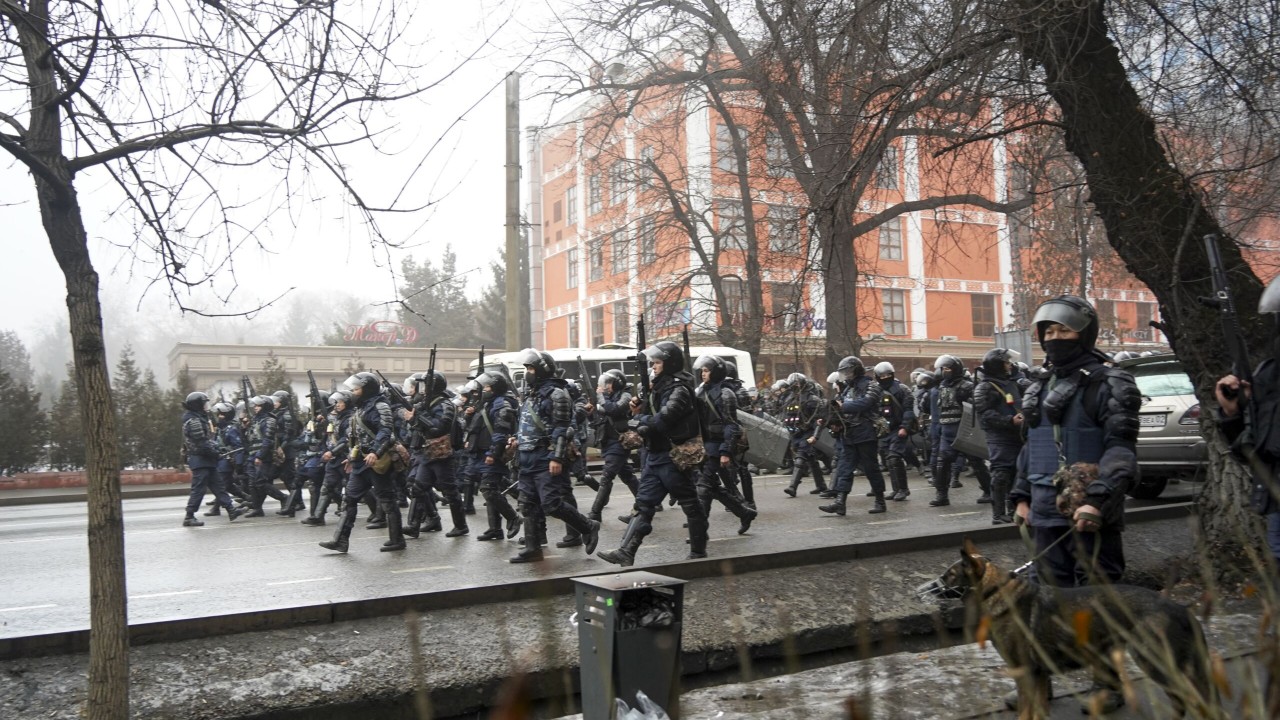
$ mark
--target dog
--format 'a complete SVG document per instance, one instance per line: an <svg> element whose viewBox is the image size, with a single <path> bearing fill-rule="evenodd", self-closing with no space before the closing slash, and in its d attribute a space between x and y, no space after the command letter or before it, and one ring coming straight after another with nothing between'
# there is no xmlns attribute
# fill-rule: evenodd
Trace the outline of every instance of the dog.
<svg viewBox="0 0 1280 720"><path fill-rule="evenodd" d="M1146 588L1126 585L1102 585L1062 589L1036 584L1018 574L1001 570L966 539L959 560L939 579L920 588L937 596L964 597L977 603L982 617L978 626L978 641L991 640L1017 683L1017 708L1019 720L1048 718L1052 674L1087 667L1102 690L1089 699L1092 707L1107 712L1123 704L1121 672L1117 667L1126 649L1147 675L1167 692L1176 717L1182 717L1190 707L1196 717L1213 717L1219 707L1211 676L1208 650L1202 626L1190 610Z"/></svg>

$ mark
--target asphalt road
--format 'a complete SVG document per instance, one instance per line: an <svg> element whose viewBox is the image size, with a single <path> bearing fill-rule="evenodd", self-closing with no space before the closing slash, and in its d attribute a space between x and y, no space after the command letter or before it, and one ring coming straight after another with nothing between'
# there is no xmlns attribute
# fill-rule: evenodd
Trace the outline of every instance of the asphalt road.
<svg viewBox="0 0 1280 720"><path fill-rule="evenodd" d="M331 537L337 525L332 513L327 528L302 526L298 520L271 515L277 504L268 500L268 517L227 521L225 516L208 518L203 528L181 528L185 498L165 497L124 501L130 622L214 615L459 588L499 585L514 579L595 574L613 567L579 549L549 549L547 562L514 566L506 561L520 549L515 541L479 542L474 539L485 528L482 502L477 498L480 514L470 517L472 535L447 539L443 533L424 534L401 553L378 552L387 531L363 529L363 509L346 555L325 551L316 544ZM816 507L825 502L807 493L814 486L807 480L795 500L782 494L789 479L780 475L756 477L755 488L760 515L747 536L736 535L738 520L718 506L712 511L709 552L712 557L742 556L990 526L990 506L976 504L977 480L965 477L965 487L951 491L952 506L930 509L931 489L913 472L914 495L906 502L891 502L886 514L870 515L866 479L856 477L847 517L822 514ZM0 518L0 638L87 627L89 601L85 506L82 502L4 507ZM655 529L641 548L636 566L682 560L687 552L683 512L670 507L655 517ZM631 495L619 482L606 514L600 549L616 548L625 527L615 517L630 508ZM1185 500L1199 485L1171 484L1161 501ZM575 488L580 507L587 508L594 496L588 488ZM563 524L551 521L549 529L553 543L563 531Z"/></svg>

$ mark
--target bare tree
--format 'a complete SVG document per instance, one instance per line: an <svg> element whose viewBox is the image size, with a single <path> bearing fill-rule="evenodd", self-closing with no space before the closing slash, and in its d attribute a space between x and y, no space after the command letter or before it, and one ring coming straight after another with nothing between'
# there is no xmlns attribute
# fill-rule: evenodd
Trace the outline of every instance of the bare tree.
<svg viewBox="0 0 1280 720"><path fill-rule="evenodd" d="M184 310L188 291L197 286L221 287L221 298L228 299L235 285L211 285L216 274L233 269L241 251L263 246L262 220L238 214L246 203L229 180L237 168L254 168L242 178L253 184L266 167L283 171L272 209L284 211L315 172L332 180L370 221L376 211L412 208L374 206L358 192L342 151L378 145L378 105L424 91L423 70L399 60L395 52L412 13L397 3L263 2L208 0L190 5L0 0L0 147L30 172L48 242L65 277L80 412L87 448L91 606L88 717L124 720L128 715L128 637L118 453L102 325L98 275L92 263L77 186L83 176L117 191L121 213L133 217L138 231L125 250L154 271L155 282Z"/></svg>
<svg viewBox="0 0 1280 720"><path fill-rule="evenodd" d="M860 350L858 299L859 271L858 238L903 214L959 205L1006 213L1026 206L1030 200L997 198L971 191L960 178L944 183L943 192L886 200L877 185L888 149L926 138L946 138L951 143L990 122L991 113L974 92L983 85L984 67L975 65L1008 38L1005 32L985 29L966 3L936 4L775 0L745 4L704 0L600 0L586 4L578 16L564 19L565 38L579 64L604 66L618 56L639 68L626 78L584 79L570 61L547 72L564 81L560 91L574 98L583 93L605 93L625 117L656 87L694 87L711 99L741 97L737 104L754 105L805 203L815 245L816 272L821 279L826 318L827 354L831 361ZM929 38L958 35L976 38L966 45L937 47Z"/></svg>

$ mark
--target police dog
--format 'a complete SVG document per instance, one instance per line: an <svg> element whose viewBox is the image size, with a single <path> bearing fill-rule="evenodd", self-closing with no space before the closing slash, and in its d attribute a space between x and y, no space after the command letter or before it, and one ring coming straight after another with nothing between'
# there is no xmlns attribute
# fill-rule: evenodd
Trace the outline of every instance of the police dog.
<svg viewBox="0 0 1280 720"><path fill-rule="evenodd" d="M1104 585L1056 590L1002 570L982 555L966 538L959 561L939 581L952 591L977 601L980 610L979 641L988 635L1017 683L1019 720L1048 718L1052 674L1087 667L1104 691L1091 699L1095 708L1113 709L1123 703L1121 675L1117 668L1126 646L1138 665L1167 692L1176 717L1182 717L1189 706L1197 717L1212 716L1217 705L1210 677L1207 646L1200 623L1188 609L1146 588L1126 585Z"/></svg>

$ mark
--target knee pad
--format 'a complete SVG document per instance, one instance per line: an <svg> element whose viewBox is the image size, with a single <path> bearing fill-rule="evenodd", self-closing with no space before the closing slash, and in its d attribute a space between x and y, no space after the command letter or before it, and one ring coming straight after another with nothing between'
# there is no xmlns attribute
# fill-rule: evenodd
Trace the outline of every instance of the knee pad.
<svg viewBox="0 0 1280 720"><path fill-rule="evenodd" d="M906 464L904 458L899 455L890 455L887 459L887 466L891 469L897 469L906 470Z"/></svg>
<svg viewBox="0 0 1280 720"><path fill-rule="evenodd" d="M684 513L691 519L698 519L706 517L705 511L701 502L695 498L691 500L681 500L679 504Z"/></svg>

